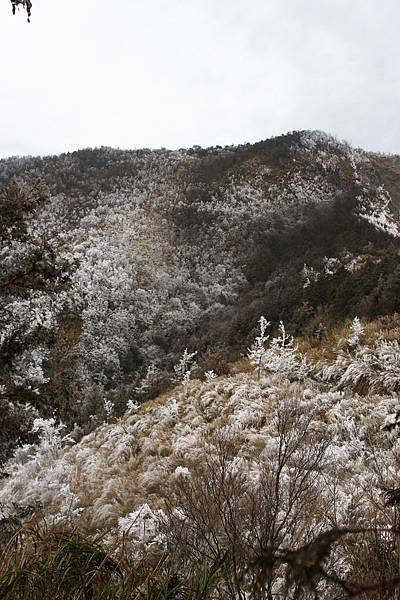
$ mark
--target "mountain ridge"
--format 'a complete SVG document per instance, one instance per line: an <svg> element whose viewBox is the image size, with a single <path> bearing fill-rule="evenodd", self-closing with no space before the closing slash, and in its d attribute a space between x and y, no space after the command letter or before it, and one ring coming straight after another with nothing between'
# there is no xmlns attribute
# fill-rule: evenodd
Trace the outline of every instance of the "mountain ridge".
<svg viewBox="0 0 400 600"><path fill-rule="evenodd" d="M252 145L178 151L115 151L111 149L89 150L42 159L32 158L0 161L0 181L3 185L2 208L4 223L1 253L3 265L0 281L3 332L1 372L5 388L6 415L14 411L27 426L5 436L15 444L16 435L25 441L34 414L50 416L55 408L71 429L76 422L85 432L104 416L103 397L114 404L117 415L123 410L128 397L141 399L141 383L148 369L157 369L149 396L170 386L171 373L185 347L198 351L199 369L225 371L225 365L240 358L249 345L260 314L265 314L276 324L283 320L291 333L313 335L350 317L373 318L398 311L397 280L398 222L395 204L397 159L361 152L322 132L296 132ZM384 187L385 180L392 184L392 196ZM10 453L10 445L4 440L4 454Z"/></svg>

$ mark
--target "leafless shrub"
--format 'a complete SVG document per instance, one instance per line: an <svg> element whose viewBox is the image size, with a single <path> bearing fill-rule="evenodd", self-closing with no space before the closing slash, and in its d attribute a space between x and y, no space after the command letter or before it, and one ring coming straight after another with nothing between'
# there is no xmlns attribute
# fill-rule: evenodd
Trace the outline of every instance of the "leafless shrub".
<svg viewBox="0 0 400 600"><path fill-rule="evenodd" d="M170 551L177 555L180 569L194 570L201 563L211 568L229 556L229 566L219 590L219 597L226 598L273 598L279 589L283 590L285 575L289 588L295 587L288 574L290 568L289 549L293 560L293 553L320 533L319 512L320 471L327 442L312 432L312 414L295 401L276 404L273 423L276 443L273 448L266 448L256 457L242 457L235 433L219 432L210 440L202 463L193 465L190 473L177 478L168 503L164 528Z"/></svg>

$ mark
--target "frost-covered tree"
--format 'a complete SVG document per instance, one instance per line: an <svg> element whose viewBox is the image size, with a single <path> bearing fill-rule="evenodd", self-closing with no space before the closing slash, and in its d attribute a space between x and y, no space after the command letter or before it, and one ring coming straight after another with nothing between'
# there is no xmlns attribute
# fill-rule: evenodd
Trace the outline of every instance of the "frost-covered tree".
<svg viewBox="0 0 400 600"><path fill-rule="evenodd" d="M265 359L266 353L266 344L270 336L266 334L267 329L270 325L270 322L266 320L265 316L261 316L259 320L259 335L255 339L254 343L248 351L248 357L252 365L256 368L259 380L262 372L261 371L264 366Z"/></svg>
<svg viewBox="0 0 400 600"><path fill-rule="evenodd" d="M266 329L270 324L264 317L260 317L260 334L256 338L254 343L249 350L248 356L252 365L256 367L258 379L260 379L262 372L276 373L281 375L290 379L303 378L309 373L309 367L306 358L302 356L294 342L293 336L288 334L282 321L279 323L277 336L272 338L268 346L266 347L269 337L266 333Z"/></svg>
<svg viewBox="0 0 400 600"><path fill-rule="evenodd" d="M158 385L162 376L160 369L154 364L150 364L147 368L144 375L140 380L138 385L134 388L134 394L137 401L143 401L153 394L158 389Z"/></svg>
<svg viewBox="0 0 400 600"><path fill-rule="evenodd" d="M349 338L348 339L348 343L350 347L354 347L358 345L362 336L364 332L364 328L359 318L355 317L351 325L351 329Z"/></svg>
<svg viewBox="0 0 400 600"><path fill-rule="evenodd" d="M37 443L24 445L16 449L12 458L6 463L4 468L6 472L10 474L18 471L23 465L27 465L29 470L29 464L37 463L38 467L45 462L54 458L58 455L62 447L69 443L74 443L70 435L65 433L66 425L56 420L55 416L48 419L38 418L33 419L32 433L37 434L38 439Z"/></svg>
<svg viewBox="0 0 400 600"><path fill-rule="evenodd" d="M104 398L103 402L104 410L106 417L107 422L111 420L113 416L115 407L113 402L110 399Z"/></svg>
<svg viewBox="0 0 400 600"><path fill-rule="evenodd" d="M174 367L176 378L184 387L187 390L192 373L197 367L194 357L197 355L197 351L190 353L186 347L183 353L179 362Z"/></svg>
<svg viewBox="0 0 400 600"><path fill-rule="evenodd" d="M0 347L1 352L0 375L4 392L0 397L1 411L5 414L10 413L21 414L21 406L30 406L33 411L41 392L48 381L45 371L49 356L47 345L56 325L56 316L63 308L65 299L62 294L65 263L57 258L57 246L61 237L55 230L63 223L46 213L50 201L47 187L39 181L28 183L13 183L0 187ZM29 423L13 423L7 420L2 425L3 429L9 431L9 443L16 443L19 436L21 442L28 440ZM30 419L31 410L25 410L25 417ZM8 456L0 453L0 463Z"/></svg>

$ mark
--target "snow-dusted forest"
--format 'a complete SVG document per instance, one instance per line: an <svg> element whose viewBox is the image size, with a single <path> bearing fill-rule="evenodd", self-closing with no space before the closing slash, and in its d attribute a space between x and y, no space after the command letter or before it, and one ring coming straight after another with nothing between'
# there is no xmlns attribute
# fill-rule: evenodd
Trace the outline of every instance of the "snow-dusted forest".
<svg viewBox="0 0 400 600"><path fill-rule="evenodd" d="M0 162L0 378L0 545L5 548L0 563L0 594L13 588L17 597L30 597L243 599L308 598L396 598L399 560L398 507L400 502L398 428L400 379L399 158L363 152L320 132L296 132L252 145L171 151L96 149L44 158L11 158ZM65 597L48 574L71 562L73 542L75 567L62 575L77 592ZM92 558L82 563L84 547Z"/></svg>

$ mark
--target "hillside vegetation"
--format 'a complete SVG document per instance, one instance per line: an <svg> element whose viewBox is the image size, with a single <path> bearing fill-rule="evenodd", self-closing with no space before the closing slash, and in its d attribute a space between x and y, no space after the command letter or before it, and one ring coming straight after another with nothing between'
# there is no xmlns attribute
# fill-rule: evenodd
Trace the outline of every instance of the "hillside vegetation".
<svg viewBox="0 0 400 600"><path fill-rule="evenodd" d="M400 499L398 433L400 376L398 175L400 159L358 151L321 132L296 132L251 146L171 151L86 150L57 157L0 160L1 311L0 461L3 477L0 481L0 598L227 598L396 598L399 575L398 503Z"/></svg>
<svg viewBox="0 0 400 600"><path fill-rule="evenodd" d="M73 446L53 421L36 423L41 432L38 446L21 449L7 466L8 476L0 492L3 509L3 534L6 540L23 521L24 559L7 557L9 572L3 582L17 595L28 557L35 555L31 538L39 535L41 544L61 544L88 535L93 553L98 530L107 532L101 552L116 566L126 560L112 586L104 597L123 597L124 587L139 594L158 563L157 586L176 577L177 591L190 590L191 596L148 595L144 597L209 597L195 594L203 573L209 580L211 598L273 598L344 597L352 593L381 598L398 575L398 508L391 503L399 482L399 441L396 426L399 408L400 370L399 322L397 318L380 320L364 327L358 319L331 335L323 344L304 339L294 342L281 326L279 336L268 341L264 325L250 350L248 362L232 366L232 374L202 382L184 377L182 385L165 395L140 407L132 406L122 419L102 426ZM34 562L34 585L39 575ZM103 582L103 563L97 574ZM135 589L128 573L135 573Z"/></svg>

